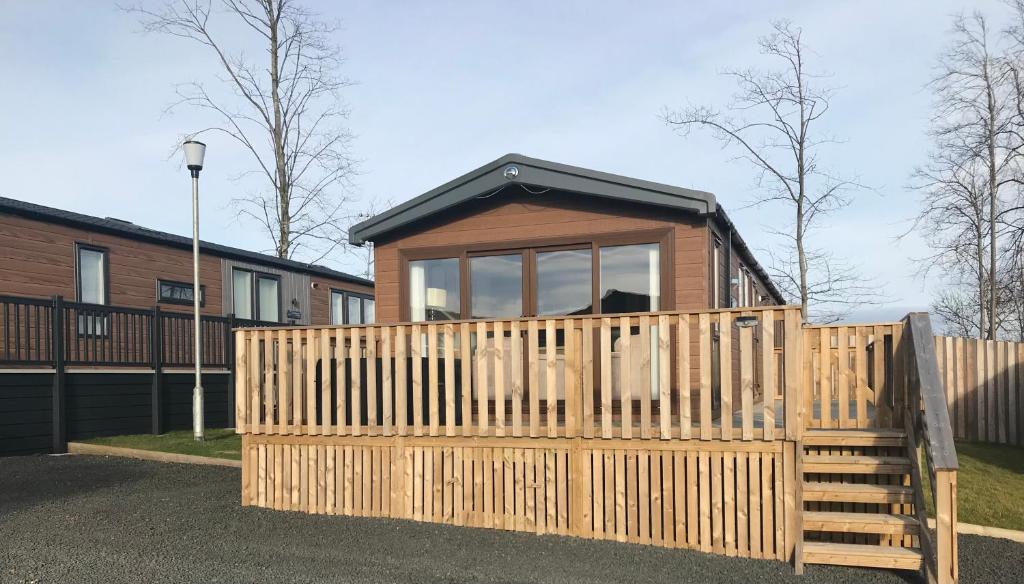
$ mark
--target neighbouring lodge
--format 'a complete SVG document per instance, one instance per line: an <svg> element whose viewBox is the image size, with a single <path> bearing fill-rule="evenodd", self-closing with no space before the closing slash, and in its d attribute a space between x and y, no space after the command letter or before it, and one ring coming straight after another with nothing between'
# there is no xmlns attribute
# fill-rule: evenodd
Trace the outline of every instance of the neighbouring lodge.
<svg viewBox="0 0 1024 584"><path fill-rule="evenodd" d="M190 312L192 303L192 238L153 230L121 219L95 217L2 197L0 199L0 296L47 298L60 295L68 301L101 306L147 309L158 305L170 311ZM203 241L200 245L201 314L215 316L235 315L238 319L295 324L342 324L374 320L373 281L331 269Z"/></svg>
<svg viewBox="0 0 1024 584"><path fill-rule="evenodd" d="M791 562L799 573L806 563L921 570L940 583L956 582L956 458L928 315L911 313L899 322L811 326L784 300L712 194L509 154L350 228L350 242L374 245L376 321L363 325L242 328L235 332L237 374L234 383L236 431L242 435L241 504L310 513L372 516L611 540ZM927 476L936 517L935 532L926 529L923 476Z"/></svg>
<svg viewBox="0 0 1024 584"><path fill-rule="evenodd" d="M191 426L192 378L188 368L194 366L192 240L113 218L99 218L0 197L0 455L64 451L67 441L114 434L155 433ZM200 301L206 420L210 426L231 427L234 408L232 327L257 324L332 325L374 321L373 281L330 269L203 241L200 245Z"/></svg>

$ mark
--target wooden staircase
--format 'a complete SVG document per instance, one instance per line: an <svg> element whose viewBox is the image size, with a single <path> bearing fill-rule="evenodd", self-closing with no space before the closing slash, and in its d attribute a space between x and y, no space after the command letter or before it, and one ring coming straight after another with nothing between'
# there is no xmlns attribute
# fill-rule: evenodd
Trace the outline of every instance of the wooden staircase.
<svg viewBox="0 0 1024 584"><path fill-rule="evenodd" d="M804 435L802 465L803 534L802 563L913 570L921 570L923 559L919 538L921 527L914 512L914 493L910 485L911 461L908 457L908 439L904 432L892 430L821 430L807 429Z"/></svg>

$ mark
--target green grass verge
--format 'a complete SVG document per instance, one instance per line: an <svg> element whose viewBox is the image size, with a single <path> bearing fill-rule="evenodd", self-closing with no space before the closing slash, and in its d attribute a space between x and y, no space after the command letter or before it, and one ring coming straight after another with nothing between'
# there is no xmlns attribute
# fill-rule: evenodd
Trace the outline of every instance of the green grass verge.
<svg viewBox="0 0 1024 584"><path fill-rule="evenodd" d="M241 458L241 437L230 429L207 429L204 442L196 442L193 438L191 430L175 431L160 435L145 434L141 435L130 435L96 438L83 441L92 444L201 456L237 460Z"/></svg>
<svg viewBox="0 0 1024 584"><path fill-rule="evenodd" d="M1024 531L1024 475L1024 448L980 443L958 442L956 446L959 465L957 480L957 514L959 522ZM925 499L929 516L934 517L934 509L927 474L922 465L922 477L925 483Z"/></svg>

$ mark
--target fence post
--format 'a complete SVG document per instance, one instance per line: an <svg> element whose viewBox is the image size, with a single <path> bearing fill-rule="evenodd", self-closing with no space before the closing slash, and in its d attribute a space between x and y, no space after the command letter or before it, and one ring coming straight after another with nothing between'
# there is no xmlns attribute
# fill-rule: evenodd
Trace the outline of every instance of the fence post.
<svg viewBox="0 0 1024 584"><path fill-rule="evenodd" d="M152 376L151 397L151 434L163 434L163 400L162 365L162 319L160 307L154 306L152 314L152 321L150 327L150 353L153 372Z"/></svg>
<svg viewBox="0 0 1024 584"><path fill-rule="evenodd" d="M224 335L224 341L225 359L228 373L227 386L227 427L235 427L236 423L235 418L235 358L234 335L233 330L235 326L234 317L236 316L232 313L227 316L227 324Z"/></svg>
<svg viewBox="0 0 1024 584"><path fill-rule="evenodd" d="M65 353L64 330L64 307L62 295L53 296L53 310L51 338L54 370L52 392L52 449L55 454L67 453L66 416L65 387Z"/></svg>

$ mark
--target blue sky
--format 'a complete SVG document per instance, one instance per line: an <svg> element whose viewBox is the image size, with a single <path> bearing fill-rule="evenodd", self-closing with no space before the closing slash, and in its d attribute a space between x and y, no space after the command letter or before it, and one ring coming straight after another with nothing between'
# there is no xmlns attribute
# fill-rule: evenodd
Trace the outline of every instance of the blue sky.
<svg viewBox="0 0 1024 584"><path fill-rule="evenodd" d="M716 193L753 248L772 246L766 227L784 220L778 209L742 209L752 196L754 172L705 134L677 137L657 118L662 109L694 103L726 104L734 88L720 70L758 63L756 37L768 33L772 19L787 18L802 27L818 68L832 73L830 84L840 87L823 129L845 140L822 154L828 167L873 188L856 194L855 203L816 235L822 245L855 260L865 273L884 283L889 303L860 313L861 317L898 317L910 309L925 309L937 281L913 278L914 258L924 254L923 243L915 238L894 242L916 210L917 194L906 189L911 171L927 154L931 95L925 88L954 14L978 8L998 27L1008 19L1004 5L999 1L719 2L349 2L307 2L315 10L343 24L335 39L347 56L343 73L357 83L343 93L351 109L354 154L362 163L351 194L363 200L404 201L508 151ZM136 20L106 2L39 1L5 3L0 39L8 83L0 96L0 172L4 177L1 195L96 215L120 217L148 227L188 235L190 230L188 176L173 151L179 136L199 126L199 115L184 109L165 115L177 82L211 79L218 71L206 52L177 39L141 34ZM202 237L260 251L272 246L255 225L237 222L227 202L247 186L232 179L249 164L237 145L211 135L203 179ZM355 269L354 259L338 256L332 266Z"/></svg>

